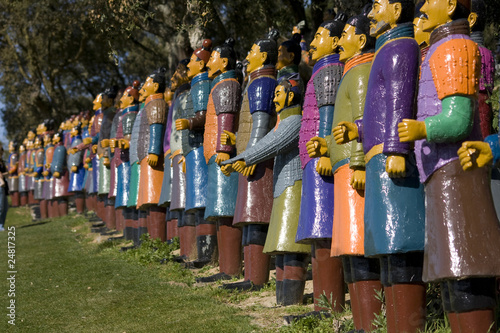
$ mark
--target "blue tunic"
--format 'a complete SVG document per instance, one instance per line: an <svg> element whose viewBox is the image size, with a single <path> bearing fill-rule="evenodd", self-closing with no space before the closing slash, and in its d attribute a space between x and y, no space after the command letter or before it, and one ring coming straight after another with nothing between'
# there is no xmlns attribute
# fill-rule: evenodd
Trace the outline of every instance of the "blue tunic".
<svg viewBox="0 0 500 333"><path fill-rule="evenodd" d="M234 215L238 185L238 173L232 173L230 177L227 177L221 172L219 164L215 163L216 155L213 155L209 161L208 166L208 176L207 193L217 194L207 196L205 215L205 219L212 217L231 217Z"/></svg>
<svg viewBox="0 0 500 333"><path fill-rule="evenodd" d="M208 173L208 167L204 156L203 145L203 128L201 129L192 129L187 143L183 145L183 153L185 154L186 170L186 195L185 210L200 209L206 207L206 192ZM206 111L210 92L210 81L206 72L195 77L191 82L190 98L192 98L193 105L192 114L186 114L185 117L194 117L196 113Z"/></svg>

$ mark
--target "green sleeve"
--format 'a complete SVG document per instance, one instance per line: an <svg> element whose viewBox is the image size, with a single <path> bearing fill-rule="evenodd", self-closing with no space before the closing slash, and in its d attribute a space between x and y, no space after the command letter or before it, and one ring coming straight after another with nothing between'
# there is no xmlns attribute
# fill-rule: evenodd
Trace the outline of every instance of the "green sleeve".
<svg viewBox="0 0 500 333"><path fill-rule="evenodd" d="M466 139L472 130L474 114L473 104L473 100L469 97L457 95L445 97L442 101L442 112L437 115L429 117L424 120L427 133L427 141L439 143L452 142L460 141Z"/></svg>
<svg viewBox="0 0 500 333"><path fill-rule="evenodd" d="M330 148L332 144L336 144L335 140L333 139L333 135L332 134L325 136L324 140L325 138L327 145L328 148L327 151L325 155L325 157L330 157Z"/></svg>

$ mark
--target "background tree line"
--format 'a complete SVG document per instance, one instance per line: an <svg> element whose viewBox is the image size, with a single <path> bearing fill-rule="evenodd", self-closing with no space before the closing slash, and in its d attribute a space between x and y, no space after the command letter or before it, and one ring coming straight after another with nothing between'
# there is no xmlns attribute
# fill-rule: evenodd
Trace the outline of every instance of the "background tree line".
<svg viewBox="0 0 500 333"><path fill-rule="evenodd" d="M28 130L47 118L54 118L57 124L70 115L92 107L92 101L97 94L113 84L123 87L136 79L143 80L151 71L160 66L165 66L172 74L178 61L189 56L194 49L200 46L203 38L212 38L214 46L219 44L229 37L236 39L236 49L241 59L245 57L253 42L264 35L271 27L279 29L283 37L289 38L294 24L306 20L305 39L309 43L314 32L324 19L331 18L337 8L350 15L357 14L368 0L184 0L0 0L0 101L3 105L0 111L7 130L8 137L20 142ZM495 5L496 0L486 0L488 7L488 23L487 44L493 51L496 47L496 37L500 20L500 7Z"/></svg>

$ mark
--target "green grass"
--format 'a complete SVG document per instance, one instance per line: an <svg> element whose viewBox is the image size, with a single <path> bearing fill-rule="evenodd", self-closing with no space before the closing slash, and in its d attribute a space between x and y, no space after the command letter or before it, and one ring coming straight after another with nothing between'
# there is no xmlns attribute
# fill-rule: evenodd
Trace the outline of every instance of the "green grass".
<svg viewBox="0 0 500 333"><path fill-rule="evenodd" d="M32 223L26 208L10 209L6 226L16 225L16 326L7 325L6 308L9 301L7 295L8 285L4 277L0 285L1 312L0 331L39 332L245 332L251 331L250 318L239 309L224 304L224 300L218 299L210 288L189 288L194 278L191 272L179 268L177 264L170 263L166 265L150 264L131 259L131 255L119 253L117 245L104 246L89 242L85 237L88 227L83 217L71 216L50 220L46 223ZM2 263L3 276L7 276L7 232L0 233L0 259Z"/></svg>

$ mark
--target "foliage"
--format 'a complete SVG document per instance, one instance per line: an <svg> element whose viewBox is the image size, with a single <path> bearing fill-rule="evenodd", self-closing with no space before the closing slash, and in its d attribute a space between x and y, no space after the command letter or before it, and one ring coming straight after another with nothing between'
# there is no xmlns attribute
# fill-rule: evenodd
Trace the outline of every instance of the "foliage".
<svg viewBox="0 0 500 333"><path fill-rule="evenodd" d="M164 65L171 76L180 60L189 57L194 48L200 47L203 38L212 38L214 46L220 44L229 36L236 40L235 48L240 60L244 59L253 42L267 33L270 28L278 28L283 39L291 37L292 26L305 19L307 25L303 32L306 42L310 42L315 31L323 20L332 18L336 10L351 15L358 13L362 6L372 0L254 0L192 0L178 1L156 0L16 0L0 0L0 48L0 111L7 130L8 138L21 142L28 130L47 118L54 118L58 124L70 115L91 108L91 103L95 96L106 88L115 84L123 88L136 79L143 80L154 69ZM486 0L488 26L485 33L485 43L492 50L497 48L498 27L500 20L500 8L495 0Z"/></svg>
<svg viewBox="0 0 500 333"><path fill-rule="evenodd" d="M320 318L313 316L309 316L294 322L288 326L284 326L279 329L280 333L300 333L304 332L325 333L332 333L336 331L333 328L333 322L332 318ZM346 332L349 330L346 326L345 331L343 328L341 332Z"/></svg>
<svg viewBox="0 0 500 333"><path fill-rule="evenodd" d="M299 332L345 332L355 329L350 310L347 306L342 313L337 313L333 311L334 307L327 296L323 293L318 300L318 306L328 309L332 317L328 318L307 317L298 320L289 326L281 328L280 332L292 333ZM451 333L442 308L439 284L428 284L427 289L427 314L425 332L434 333ZM374 333L383 333L387 332L387 325L385 305L384 305L380 314L376 314L374 321ZM376 298L384 304L384 292L381 290L376 292Z"/></svg>
<svg viewBox="0 0 500 333"><path fill-rule="evenodd" d="M306 11L323 12L328 5L328 1L282 0L275 1L259 0L212 1L200 0L172 1L162 0L153 1L141 0L20 0L16 1L0 0L0 47L0 111L10 139L22 141L28 130L47 118L54 118L58 124L70 115L91 108L91 103L95 96L111 85L127 86L135 79L143 80L154 69L164 65L172 75L179 60L189 57L194 48L199 47L203 38L213 38L214 45L222 43L229 35L236 39L236 48L242 60L254 41L264 35L270 27L277 27L285 38L290 37L293 25L306 18ZM318 19L308 26L310 32L321 23Z"/></svg>
<svg viewBox="0 0 500 333"><path fill-rule="evenodd" d="M143 234L141 237L142 242L140 247L129 250L125 252L125 257L131 259L136 260L143 264L159 263L162 261L167 261L172 260L174 256L172 252L179 249L179 242L177 237L171 244L162 241L159 238L153 239L150 238L149 234Z"/></svg>

